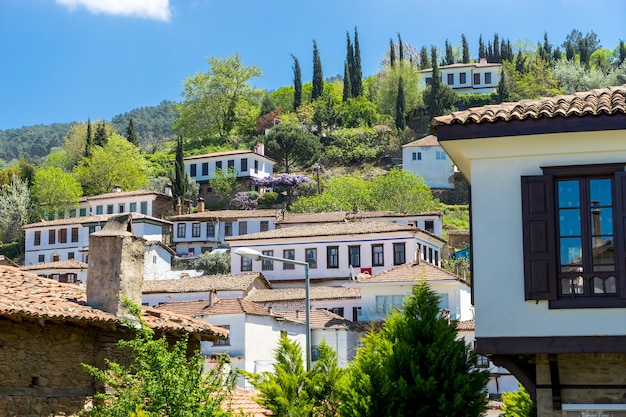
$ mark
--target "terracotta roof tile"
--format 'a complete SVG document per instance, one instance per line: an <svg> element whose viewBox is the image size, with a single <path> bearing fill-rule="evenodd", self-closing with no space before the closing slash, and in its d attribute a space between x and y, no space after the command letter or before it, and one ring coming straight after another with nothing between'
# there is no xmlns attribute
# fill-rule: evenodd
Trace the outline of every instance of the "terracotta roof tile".
<svg viewBox="0 0 626 417"><path fill-rule="evenodd" d="M305 299L305 292L304 288L285 288L283 289L255 290L245 297L246 300L261 303L261 302L282 301L293 301ZM317 300L338 299L361 298L361 292L359 288L319 286L310 287L310 300Z"/></svg>
<svg viewBox="0 0 626 417"><path fill-rule="evenodd" d="M353 328L354 323L346 319L327 310L321 309L310 310L311 329L326 329L330 328L339 329L349 329ZM304 310L291 311L280 312L281 315L291 320L305 322L306 315Z"/></svg>
<svg viewBox="0 0 626 417"><path fill-rule="evenodd" d="M370 276L365 274L361 274L357 275L357 281L365 283L388 282L411 282L421 280L429 281L456 280L464 282L463 279L451 273L428 262L423 261L419 263L411 262L400 265L374 276Z"/></svg>
<svg viewBox="0 0 626 417"><path fill-rule="evenodd" d="M416 232L418 229L414 227L400 225L390 222L381 222L353 222L326 224L320 224L304 226L297 226L285 228L239 236L230 237L225 239L227 241L250 240L257 240L277 238L293 238L323 236L351 235L360 234L398 232L402 231L411 232Z"/></svg>
<svg viewBox="0 0 626 417"><path fill-rule="evenodd" d="M247 314L261 316L269 316L273 317L278 315L269 312L267 308L259 304L243 299L219 299L212 304L207 300L185 301L163 303L156 308L159 310L165 310L184 315L195 317L223 314Z"/></svg>
<svg viewBox="0 0 626 417"><path fill-rule="evenodd" d="M377 218L396 217L442 215L442 213L438 211L417 213L400 213L388 211L359 211L355 213L343 211L337 211L335 212L307 213L286 213L284 217L280 218L275 222L278 224L289 224L312 223L334 223L357 220L369 218Z"/></svg>
<svg viewBox="0 0 626 417"><path fill-rule="evenodd" d="M267 209L259 209L257 210L223 210L207 211L196 213L176 215L168 217L168 220L173 222L182 221L213 221L217 219L222 220L245 218L276 218L281 210Z"/></svg>
<svg viewBox="0 0 626 417"><path fill-rule="evenodd" d="M234 155L238 155L251 154L271 161L276 162L274 160L264 155L262 155L251 150L231 150L227 151L217 152L212 153L197 155L189 156L184 158L184 160L192 160L205 158L210 157L216 157Z"/></svg>
<svg viewBox="0 0 626 417"><path fill-rule="evenodd" d="M475 330L475 320L466 320L468 321L463 321L457 322L457 330L460 331L471 331Z"/></svg>
<svg viewBox="0 0 626 417"><path fill-rule="evenodd" d="M83 225L87 223L95 223L100 222L103 224L110 218L120 214L103 214L101 215L85 216L51 220L48 221L42 220L38 222L32 223L22 226L23 229L52 226L71 225ZM131 213L133 221L144 220L151 220L159 223L168 224L172 224L168 221L139 213Z"/></svg>
<svg viewBox="0 0 626 417"><path fill-rule="evenodd" d="M162 197L171 199L172 197L165 194L150 190L143 189L139 189L139 190L112 192L102 194L93 196L84 196L80 198L80 202L84 202L88 201L104 199L119 197L128 197L148 195L154 195L158 197Z"/></svg>
<svg viewBox="0 0 626 417"><path fill-rule="evenodd" d="M72 323L80 323L102 328L116 329L119 324L119 319L112 314L92 307L86 304L86 293L84 289L72 284L60 283L50 279L42 278L28 272L24 272L8 267L0 267L0 316L7 317L15 320L60 321ZM223 337L228 336L228 331L191 318L149 308L142 307L143 317L147 325L154 329L174 333L194 333L206 340L216 336Z"/></svg>
<svg viewBox="0 0 626 417"><path fill-rule="evenodd" d="M225 410L231 410L236 413L240 413L242 415L253 417L264 417L271 416L271 411L257 403L254 398L258 396L258 391L254 390L245 389L237 387L229 394L222 404L222 408Z"/></svg>
<svg viewBox="0 0 626 417"><path fill-rule="evenodd" d="M457 112L447 115L433 118L433 126L460 124L472 124L493 123L499 121L504 121L561 117L565 118L577 116L626 113L626 84L623 85L554 97L545 97L537 99L479 107Z"/></svg>
<svg viewBox="0 0 626 417"><path fill-rule="evenodd" d="M33 264L19 267L20 270L25 271L29 271L49 269L88 269L88 264L86 263L77 261L77 260L72 259L70 260L63 260L54 262Z"/></svg>
<svg viewBox="0 0 626 417"><path fill-rule="evenodd" d="M430 146L440 146L437 136L433 135L429 135L422 138L404 145L401 147L415 147L419 146L423 147Z"/></svg>
<svg viewBox="0 0 626 417"><path fill-rule="evenodd" d="M249 273L218 275L208 275L199 277L181 278L177 279L161 280L144 281L142 289L144 294L153 293L172 293L195 292L203 292L211 290L222 291L243 291L249 289L255 280L259 280L264 283L267 288L272 287L262 274L257 272L251 272Z"/></svg>

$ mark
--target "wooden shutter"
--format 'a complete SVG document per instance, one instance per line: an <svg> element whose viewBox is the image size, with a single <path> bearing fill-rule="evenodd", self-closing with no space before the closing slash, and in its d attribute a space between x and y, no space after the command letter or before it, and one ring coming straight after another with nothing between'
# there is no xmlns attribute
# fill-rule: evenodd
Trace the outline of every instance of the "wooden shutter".
<svg viewBox="0 0 626 417"><path fill-rule="evenodd" d="M539 176L522 176L522 207L524 270L525 300L553 300L557 298L557 281L556 277L557 263L556 236L554 198L554 184L552 175L543 175Z"/></svg>
<svg viewBox="0 0 626 417"><path fill-rule="evenodd" d="M614 217L616 221L614 233L614 247L617 265L619 298L626 299L626 209L626 171L617 171L615 174L615 200L613 205L615 212Z"/></svg>

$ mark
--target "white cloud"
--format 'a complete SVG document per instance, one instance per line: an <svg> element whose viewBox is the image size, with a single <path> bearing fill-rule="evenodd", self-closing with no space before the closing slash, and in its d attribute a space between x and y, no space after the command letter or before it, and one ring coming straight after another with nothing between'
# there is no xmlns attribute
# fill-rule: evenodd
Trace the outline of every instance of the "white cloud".
<svg viewBox="0 0 626 417"><path fill-rule="evenodd" d="M56 0L57 4L67 7L71 10L83 7L93 14L104 14L130 16L166 21L170 20L171 14L169 0Z"/></svg>

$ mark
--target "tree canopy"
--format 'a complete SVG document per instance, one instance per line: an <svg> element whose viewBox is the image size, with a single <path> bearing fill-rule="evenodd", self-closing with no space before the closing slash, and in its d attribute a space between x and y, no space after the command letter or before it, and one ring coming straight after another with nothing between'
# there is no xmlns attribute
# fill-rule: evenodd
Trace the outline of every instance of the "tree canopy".
<svg viewBox="0 0 626 417"><path fill-rule="evenodd" d="M321 145L317 137L301 127L291 124L283 123L276 126L270 130L266 138L266 154L270 157L278 161L278 169L283 170L288 174L296 165L304 169L309 167L319 159L321 149Z"/></svg>
<svg viewBox="0 0 626 417"><path fill-rule="evenodd" d="M62 169L52 166L37 169L31 191L33 199L39 206L45 216L53 217L58 213L63 217L63 211L68 208L76 208L82 195L82 187L73 174L64 172Z"/></svg>

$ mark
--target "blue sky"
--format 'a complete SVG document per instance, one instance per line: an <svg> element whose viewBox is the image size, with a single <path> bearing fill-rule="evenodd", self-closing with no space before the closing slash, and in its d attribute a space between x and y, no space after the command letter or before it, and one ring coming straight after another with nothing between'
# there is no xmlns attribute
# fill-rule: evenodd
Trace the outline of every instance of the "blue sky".
<svg viewBox="0 0 626 417"><path fill-rule="evenodd" d="M592 30L597 33L603 46L612 49L626 36L626 0L526 0L522 2L486 0L253 0L0 0L0 129L55 123L107 119L138 107L156 105L163 100L180 101L183 80L208 69L206 57L224 57L238 53L245 65L258 65L264 76L253 80L256 87L272 90L293 83L291 52L300 60L303 82L310 81L312 70L312 39L317 41L325 77L343 73L346 32L358 27L364 76L374 75L378 71L390 39L400 33L404 42L419 48L423 45L443 48L446 38L454 45L459 44L462 32L467 36L472 57L477 55L479 34L487 41L495 33L514 42L526 39L534 45L548 32L551 43L560 45L573 27L585 33Z"/></svg>

